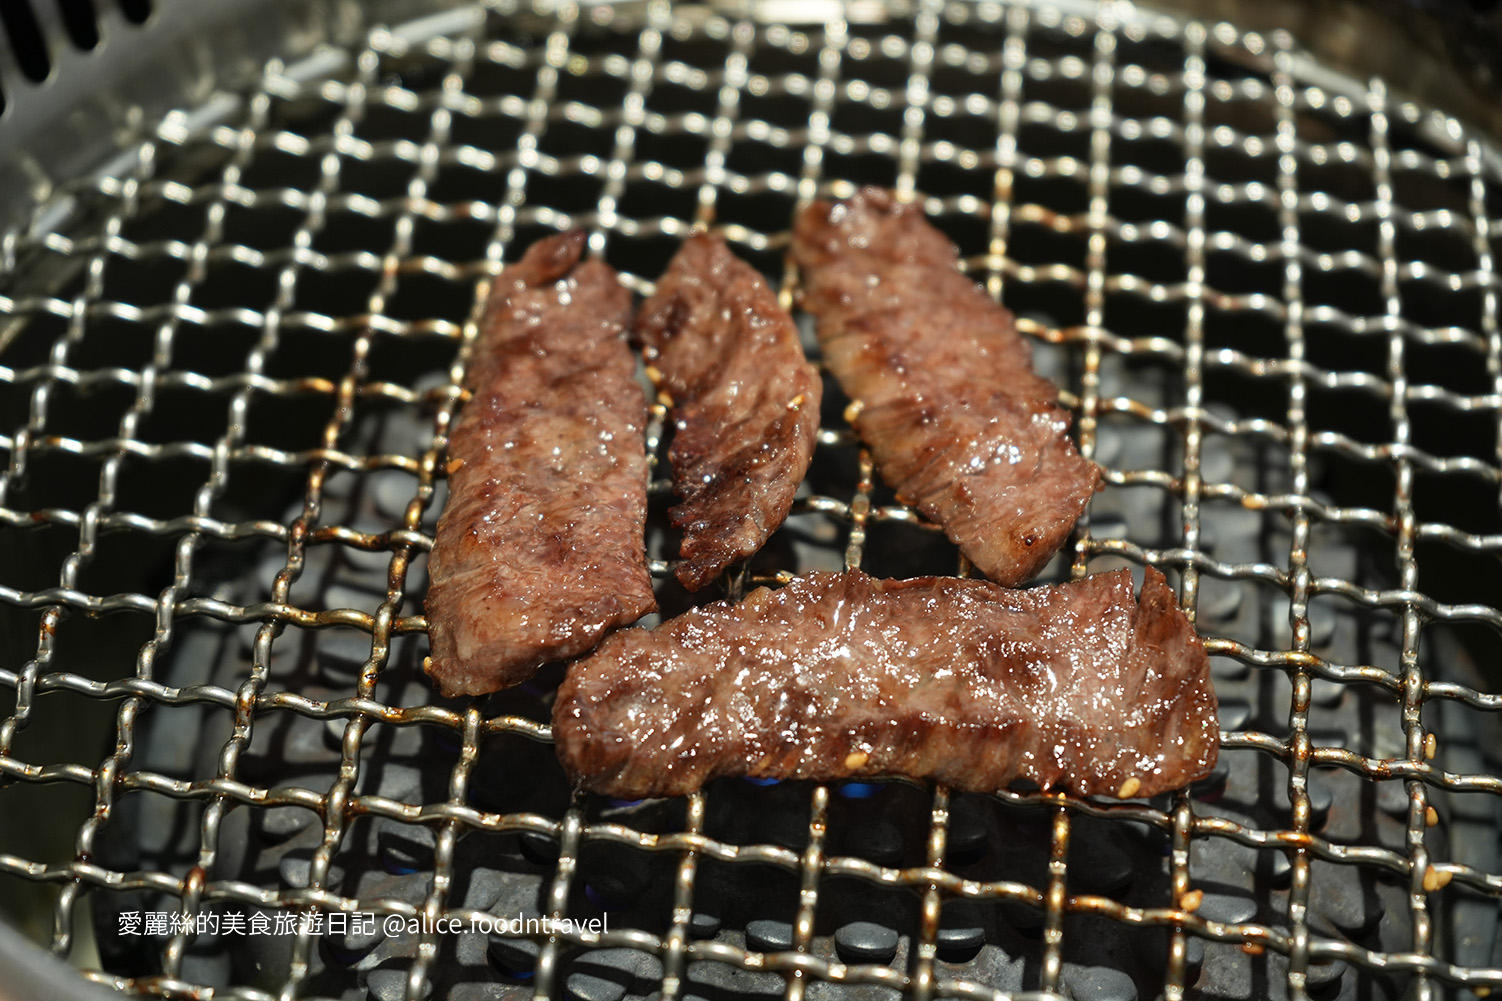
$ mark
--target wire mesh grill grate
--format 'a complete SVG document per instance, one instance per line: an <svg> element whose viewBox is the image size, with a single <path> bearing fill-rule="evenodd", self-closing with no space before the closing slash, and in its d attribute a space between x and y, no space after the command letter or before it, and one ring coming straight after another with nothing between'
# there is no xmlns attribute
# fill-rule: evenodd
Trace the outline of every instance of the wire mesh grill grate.
<svg viewBox="0 0 1502 1001"><path fill-rule="evenodd" d="M153 994L269 998L339 993L310 925L284 939L274 970L207 984L191 925L200 913L370 912L429 922L359 984L374 996L420 996L466 948L432 922L480 918L501 905L472 900L469 843L531 844L544 915L616 914L613 928L536 937L535 976L485 975L517 992L559 997L580 957L628 952L631 987L669 999L706 992L707 965L745 972L715 989L799 996L837 985L925 997L1081 996L1101 941L1158 958L1116 958L1138 992L1219 996L1243 969L1269 994L1340 989L1378 997L1502 986L1491 952L1502 873L1494 842L1502 780L1485 738L1502 698L1485 664L1499 651L1502 355L1494 265L1499 167L1491 148L1451 119L1315 67L1288 38L1103 8L923 2L871 19L837 6L822 24L793 27L656 3L530 11L466 7L294 66L269 63L257 87L166 118L120 171L75 182L4 240L0 312L0 533L14 555L0 570L0 797L68 820L64 840L0 854L0 884L44 897L53 951L77 954L76 930L132 892L177 914L152 969L91 975ZM443 493L442 448L487 279L535 237L572 224L643 293L692 225L710 223L794 298L787 225L800 206L865 182L912 194L961 247L966 269L1017 312L1108 483L1051 577L1152 562L1170 572L1210 644L1223 701L1229 779L1164 801L1104 805L1013 793L982 799L896 785L874 792L915 825L907 848L891 856L848 849L868 787L713 788L674 805L571 801L550 765L544 693L530 690L467 703L439 700L420 685L422 567ZM817 457L792 519L728 593L816 566L861 565L878 574L963 571L952 548L880 486L833 393ZM183 866L112 865L108 843L128 802L155 797L186 810L191 855ZM789 925L787 940L761 949L748 929L698 937L705 879L733 882L749 871ZM295 879L228 864L230 828L313 814ZM833 944L830 913L851 904L904 910L902 942L885 960L852 961ZM650 921L610 910L588 875L600 851L620 851L661 882L664 904ZM359 880L358 832L373 823L432 840L399 893ZM1153 845L1156 873L1129 893L1091 888L1099 831ZM1027 872L962 857L952 814L1030 845ZM945 958L945 918L957 901L983 905L990 951L964 963ZM208 741L197 771L152 767L151 742L188 723ZM496 759L542 772L536 797L497 798ZM192 674L204 638L242 650L240 670ZM665 611L683 607L658 534L652 553ZM1331 894L1354 885L1367 926L1332 918ZM322 771L296 756L307 729L327 741ZM419 773L399 796L379 775L400 765ZM1240 867L1247 886L1206 883Z"/></svg>

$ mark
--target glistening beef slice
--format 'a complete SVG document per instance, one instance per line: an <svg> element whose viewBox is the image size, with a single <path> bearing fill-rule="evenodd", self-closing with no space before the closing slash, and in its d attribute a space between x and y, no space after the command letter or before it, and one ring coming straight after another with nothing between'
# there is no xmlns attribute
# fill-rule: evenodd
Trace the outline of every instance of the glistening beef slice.
<svg viewBox="0 0 1502 1001"><path fill-rule="evenodd" d="M830 780L859 776L929 778L963 790L994 792L1023 778L1046 790L1134 797L1175 789L1209 772L1218 756L1219 724L1205 649L1160 572L1148 567L1140 600L1133 595L1131 574L1123 569L1060 585L1016 592L985 581L954 578L874 579L858 571L811 573L774 592L760 588L738 604L722 602L692 610L655 628L619 631L570 668L554 705L553 732L565 771L584 789L625 798L687 794L719 776Z"/></svg>
<svg viewBox="0 0 1502 1001"><path fill-rule="evenodd" d="M697 234L686 240L637 316L636 331L656 385L670 398L675 431L669 453L675 491L683 501L669 512L672 522L683 534L676 576L690 591L702 588L732 564L753 555L787 516L795 493L812 458L817 434L822 387L816 369L805 360L794 322L758 272L737 258L717 235Z"/></svg>
<svg viewBox="0 0 1502 1001"><path fill-rule="evenodd" d="M882 475L902 499L936 522L982 572L997 583L1017 584L1033 576L1063 543L1099 483L1099 469L1079 455L1068 435L1070 416L1056 405L1057 388L1032 372L1029 347L1016 331L1011 315L957 269L957 251L912 205L899 203L890 192L869 187L844 202L814 202L796 221L793 248L803 276L805 308L816 317L824 362L858 407L855 422Z"/></svg>
<svg viewBox="0 0 1502 1001"><path fill-rule="evenodd" d="M644 450L646 404L625 333L630 317L630 296L611 267L595 259L579 263L586 237L579 230L540 240L496 278L465 383L472 393L449 439L449 499L438 524L430 561L426 608L432 653L426 669L444 695L481 694L526 681L542 663L588 651L605 632L655 609L644 545L647 471Z"/></svg>

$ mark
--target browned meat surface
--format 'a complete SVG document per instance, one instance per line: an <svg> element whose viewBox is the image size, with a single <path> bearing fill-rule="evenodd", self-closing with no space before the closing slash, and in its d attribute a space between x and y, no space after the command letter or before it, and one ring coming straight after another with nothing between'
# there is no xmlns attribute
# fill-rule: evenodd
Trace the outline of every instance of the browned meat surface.
<svg viewBox="0 0 1502 1001"><path fill-rule="evenodd" d="M1161 574L1149 567L1139 602L1124 569L1057 586L1015 592L985 581L950 578L879 580L858 572L809 574L774 592L761 588L738 604L721 602L688 612L652 630L634 629L612 634L593 654L571 666L555 703L553 723L559 757L567 773L584 788L620 798L684 794L721 775L828 780L857 776L927 777L965 791L996 791L1022 778L1042 788L1088 795L1144 796L1179 787L1209 772L1218 754L1219 726L1205 649Z"/></svg>
<svg viewBox="0 0 1502 1001"><path fill-rule="evenodd" d="M542 663L589 650L608 629L634 621L656 607L643 548L647 475L644 451L645 401L624 331L630 319L630 296L610 267L594 259L579 264L585 234L575 231L540 241L497 277L465 383L472 392L449 439L449 499L437 527L426 607L432 654L427 670L445 695L486 693L527 680Z"/></svg>
<svg viewBox="0 0 1502 1001"><path fill-rule="evenodd" d="M816 368L806 362L793 321L759 273L736 257L719 237L699 233L686 241L638 315L636 330L657 386L671 398L675 433L669 452L675 491L683 501L670 512L671 521L683 534L677 577L690 590L702 588L732 564L753 555L785 519L814 451L822 388Z"/></svg>
<svg viewBox="0 0 1502 1001"><path fill-rule="evenodd" d="M1029 347L1016 331L1011 315L957 269L957 250L911 206L897 203L889 192L869 187L844 203L815 202L796 221L793 250L804 276L804 306L817 317L825 364L860 408L855 426L871 449L883 478L908 502L938 524L980 570L999 584L1017 584L1033 576L1063 543L1099 483L1099 468L1080 457L1068 435L1070 416L1056 405L1057 388L1032 372Z"/></svg>

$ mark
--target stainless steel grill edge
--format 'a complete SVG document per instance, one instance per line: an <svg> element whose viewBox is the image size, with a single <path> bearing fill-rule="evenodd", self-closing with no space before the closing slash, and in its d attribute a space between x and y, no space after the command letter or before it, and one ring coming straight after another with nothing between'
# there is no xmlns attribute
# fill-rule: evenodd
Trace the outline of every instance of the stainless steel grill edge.
<svg viewBox="0 0 1502 1001"><path fill-rule="evenodd" d="M1502 985L1497 958L1498 693L1502 362L1494 268L1498 159L1485 135L1388 87L1408 67L1353 80L1285 34L1116 5L944 4L758 7L257 4L250 13L163 2L143 27L106 17L98 58L51 48L59 79L91 58L116 59L119 89L73 100L49 140L14 64L0 61L7 146L0 332L0 895L33 934L103 983L166 997L703 996L1433 997ZM869 180L913 194L962 248L967 269L1016 311L1109 483L1048 578L1153 562L1171 573L1214 653L1228 767L1182 797L1105 805L1022 795L965 798L911 786L718 785L684 802L623 804L571 798L550 758L546 684L470 703L437 700L420 679L422 565L442 495L441 450L486 278L537 235L572 223L643 292L691 224L711 223L793 295L785 228L800 204ZM831 395L819 452L793 519L725 593L817 566L861 565L879 574L965 571L952 548L882 488ZM465 919L521 912L611 919L608 933L480 936L198 933L207 917L267 920L306 911ZM659 481L649 546L666 613L688 605L671 581ZM1411 76L1428 101L1440 83L1483 124L1486 109L1432 62ZM156 53L174 89L129 82L143 52ZM162 935L122 934L124 912L172 915Z"/></svg>

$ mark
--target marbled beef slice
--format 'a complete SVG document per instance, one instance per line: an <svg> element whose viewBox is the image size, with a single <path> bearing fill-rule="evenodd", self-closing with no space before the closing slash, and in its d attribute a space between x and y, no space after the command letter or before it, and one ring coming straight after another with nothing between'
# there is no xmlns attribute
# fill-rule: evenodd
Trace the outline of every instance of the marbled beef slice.
<svg viewBox="0 0 1502 1001"><path fill-rule="evenodd" d="M647 472L644 448L646 404L625 333L630 317L630 296L608 264L580 260L585 234L574 231L539 241L496 278L465 383L471 393L449 438L449 493L430 558L426 607L432 655L425 668L444 695L482 694L522 682L547 662L589 651L608 630L634 621L655 608L644 548Z"/></svg>
<svg viewBox="0 0 1502 1001"><path fill-rule="evenodd" d="M566 772L586 790L627 798L686 794L721 776L830 780L866 776L902 776L939 781L957 789L992 793L1023 779L1043 789L1134 798L1174 789L1208 773L1218 756L1219 724L1205 649L1160 572L1148 567L1139 599L1125 570L1023 592L961 578L874 579L858 571L810 573L775 591L760 588L740 603L721 602L692 610L655 628L619 631L570 668L555 703L553 724L558 753Z"/></svg>
<svg viewBox="0 0 1502 1001"><path fill-rule="evenodd" d="M902 499L936 522L982 572L995 582L1014 586L1033 576L1061 546L1100 482L1099 468L1080 456L1069 436L1070 416L1057 405L1057 388L1033 372L1028 344L1016 331L1011 314L959 271L956 248L924 219L916 205L899 203L890 192L868 187L844 202L815 202L796 221L793 250L803 275L803 306L816 317L825 364L858 407L855 424L883 476Z"/></svg>
<svg viewBox="0 0 1502 1001"><path fill-rule="evenodd" d="M823 388L816 369L805 359L794 322L760 274L733 254L721 238L701 233L688 238L637 315L636 332L657 387L671 399L674 435L669 452L675 493L682 499L669 516L683 534L676 576L690 591L700 589L733 564L754 555L785 519L814 453Z"/></svg>

